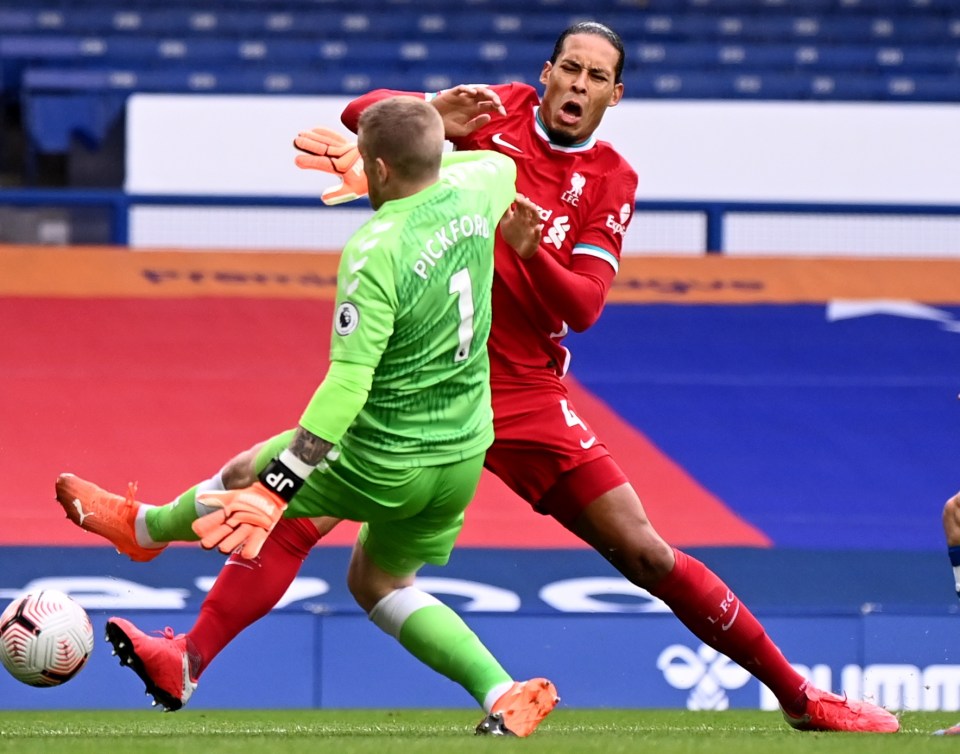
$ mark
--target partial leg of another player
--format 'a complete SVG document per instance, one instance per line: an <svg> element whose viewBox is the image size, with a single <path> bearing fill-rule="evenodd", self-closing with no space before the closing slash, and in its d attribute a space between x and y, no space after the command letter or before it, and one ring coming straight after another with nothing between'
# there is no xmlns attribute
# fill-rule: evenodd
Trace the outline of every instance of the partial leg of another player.
<svg viewBox="0 0 960 754"><path fill-rule="evenodd" d="M944 506L942 516L942 522L948 551L948 555L953 573L955 588L958 598L960 598L960 492L948 499ZM960 735L960 723L951 727L937 731L934 735Z"/></svg>
<svg viewBox="0 0 960 754"><path fill-rule="evenodd" d="M955 588L958 598L960 598L960 493L957 493L944 503L942 515L942 522L948 551L948 555L954 575Z"/></svg>

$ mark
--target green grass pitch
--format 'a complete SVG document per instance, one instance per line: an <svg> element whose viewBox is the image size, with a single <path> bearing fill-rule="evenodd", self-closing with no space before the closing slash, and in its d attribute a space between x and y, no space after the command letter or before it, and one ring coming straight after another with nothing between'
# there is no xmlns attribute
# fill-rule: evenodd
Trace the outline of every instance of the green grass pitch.
<svg viewBox="0 0 960 754"><path fill-rule="evenodd" d="M554 712L529 739L475 737L472 729L482 715L467 710L421 711L322 710L224 711L185 710L177 713L108 711L0 712L0 751L27 754L63 751L72 754L97 754L126 751L149 754L261 752L273 754L332 752L339 754L447 754L455 752L522 751L528 754L622 753L689 754L704 752L731 752L735 754L792 754L801 752L864 753L960 751L960 739L930 736L933 731L960 721L960 713L903 713L901 733L890 735L820 733L800 733L787 728L777 713L752 711L697 712L669 710L560 710Z"/></svg>

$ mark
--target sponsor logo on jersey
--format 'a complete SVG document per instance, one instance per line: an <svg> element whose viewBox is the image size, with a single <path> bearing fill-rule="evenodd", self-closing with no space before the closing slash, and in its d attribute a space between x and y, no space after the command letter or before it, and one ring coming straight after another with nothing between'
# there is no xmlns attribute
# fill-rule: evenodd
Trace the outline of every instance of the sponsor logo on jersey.
<svg viewBox="0 0 960 754"><path fill-rule="evenodd" d="M538 215L543 222L548 222L553 214L553 210L547 210L542 207L534 202Z"/></svg>
<svg viewBox="0 0 960 754"><path fill-rule="evenodd" d="M626 229L626 224L632 211L632 206L628 203L624 203L620 209L619 216L619 220L612 215L609 214L605 225L615 233L624 236Z"/></svg>
<svg viewBox="0 0 960 754"><path fill-rule="evenodd" d="M335 315L335 330L338 335L345 336L351 333L357 328L359 321L359 311L353 303L349 302L344 302L339 306Z"/></svg>
<svg viewBox="0 0 960 754"><path fill-rule="evenodd" d="M550 244L560 249L570 229L569 217L565 215L555 218L544 239L544 243Z"/></svg>
<svg viewBox="0 0 960 754"><path fill-rule="evenodd" d="M571 187L561 195L561 200L568 203L574 207L578 206L579 200L586 183L586 179L582 174L575 172L571 177Z"/></svg>
<svg viewBox="0 0 960 754"><path fill-rule="evenodd" d="M493 143L499 146L522 154L523 150L515 145L503 139L502 132L495 133L492 138Z"/></svg>

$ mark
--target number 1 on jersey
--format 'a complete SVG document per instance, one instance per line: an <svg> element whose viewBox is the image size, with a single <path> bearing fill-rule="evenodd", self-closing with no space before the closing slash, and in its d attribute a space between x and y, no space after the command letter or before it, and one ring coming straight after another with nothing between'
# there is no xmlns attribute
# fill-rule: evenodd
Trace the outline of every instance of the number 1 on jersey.
<svg viewBox="0 0 960 754"><path fill-rule="evenodd" d="M474 333L473 327L474 307L470 275L468 268L463 268L452 275L449 282L449 294L458 296L458 309L460 321L458 329L458 346L454 358L454 363L464 361L469 357L472 340Z"/></svg>

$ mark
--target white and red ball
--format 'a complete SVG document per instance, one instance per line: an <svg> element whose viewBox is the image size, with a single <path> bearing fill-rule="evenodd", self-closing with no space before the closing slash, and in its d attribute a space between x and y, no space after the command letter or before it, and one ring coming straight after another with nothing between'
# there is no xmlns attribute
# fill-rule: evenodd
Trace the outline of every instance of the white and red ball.
<svg viewBox="0 0 960 754"><path fill-rule="evenodd" d="M10 603L0 616L0 661L13 677L26 684L39 687L59 686L69 680L83 668L93 649L93 629L88 615L80 605L66 594L56 590L45 589L38 592L22 596Z"/></svg>

